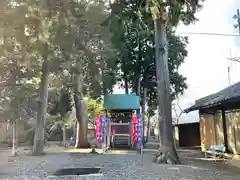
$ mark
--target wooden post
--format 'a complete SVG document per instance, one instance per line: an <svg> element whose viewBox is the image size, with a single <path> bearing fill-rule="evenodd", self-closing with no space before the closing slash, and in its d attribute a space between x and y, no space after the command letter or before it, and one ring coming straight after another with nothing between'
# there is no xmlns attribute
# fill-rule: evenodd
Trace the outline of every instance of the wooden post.
<svg viewBox="0 0 240 180"><path fill-rule="evenodd" d="M143 99L142 104L142 129L143 127L142 134L143 142L145 145L145 113L146 115L145 109L147 94L147 89L148 88L144 87Z"/></svg>
<svg viewBox="0 0 240 180"><path fill-rule="evenodd" d="M222 122L223 130L224 144L226 148L226 151L229 152L228 141L227 127L226 120L225 109L221 109L222 117Z"/></svg>
<svg viewBox="0 0 240 180"><path fill-rule="evenodd" d="M108 148L110 148L111 142L111 119L108 119L108 136L107 134L108 138L107 136L108 140L107 138Z"/></svg>
<svg viewBox="0 0 240 180"><path fill-rule="evenodd" d="M130 144L133 149L134 144L133 141L133 125L132 120L131 118L130 127Z"/></svg>

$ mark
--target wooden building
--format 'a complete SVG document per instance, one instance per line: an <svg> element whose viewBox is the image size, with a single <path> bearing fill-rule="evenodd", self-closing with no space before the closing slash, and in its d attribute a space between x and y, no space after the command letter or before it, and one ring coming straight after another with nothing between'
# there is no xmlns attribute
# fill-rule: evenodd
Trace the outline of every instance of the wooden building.
<svg viewBox="0 0 240 180"><path fill-rule="evenodd" d="M240 154L240 82L237 83L218 92L195 101L195 105L192 106L185 110L186 113L191 112L189 111L199 110L200 124L200 130L201 144L202 150L208 148L212 145L225 145L227 151L236 154Z"/></svg>
<svg viewBox="0 0 240 180"><path fill-rule="evenodd" d="M175 142L176 146L183 147L198 147L201 145L200 138L199 122L192 122L188 123L184 123L178 124L173 125L174 137Z"/></svg>

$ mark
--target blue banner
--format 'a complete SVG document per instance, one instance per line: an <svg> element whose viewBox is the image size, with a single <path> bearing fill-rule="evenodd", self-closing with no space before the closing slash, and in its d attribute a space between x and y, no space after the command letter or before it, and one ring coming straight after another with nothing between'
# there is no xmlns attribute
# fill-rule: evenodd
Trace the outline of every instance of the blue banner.
<svg viewBox="0 0 240 180"><path fill-rule="evenodd" d="M142 115L140 114L138 115L137 130L137 140L140 145L142 142L142 123L143 125L142 120Z"/></svg>
<svg viewBox="0 0 240 180"><path fill-rule="evenodd" d="M99 138L100 142L104 143L102 142L104 142L105 131L106 117L105 115L100 115L100 137Z"/></svg>

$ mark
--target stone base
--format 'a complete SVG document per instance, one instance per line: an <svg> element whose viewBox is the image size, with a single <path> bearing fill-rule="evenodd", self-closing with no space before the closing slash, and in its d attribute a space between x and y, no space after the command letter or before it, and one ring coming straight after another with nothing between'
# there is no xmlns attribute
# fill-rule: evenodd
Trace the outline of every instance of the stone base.
<svg viewBox="0 0 240 180"><path fill-rule="evenodd" d="M103 174L91 174L89 175L77 175L61 176L49 176L45 179L48 180L103 180L104 178Z"/></svg>

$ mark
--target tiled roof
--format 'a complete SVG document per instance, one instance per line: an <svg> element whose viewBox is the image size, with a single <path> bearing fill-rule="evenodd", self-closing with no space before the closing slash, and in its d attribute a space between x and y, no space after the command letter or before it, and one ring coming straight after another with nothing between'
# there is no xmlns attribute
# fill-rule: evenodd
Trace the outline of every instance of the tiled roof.
<svg viewBox="0 0 240 180"><path fill-rule="evenodd" d="M194 105L184 110L186 112L188 112L200 109L205 108L216 106L221 104L229 100L236 99L236 98L240 98L240 82L237 83L222 90L214 94L212 94L210 95L197 100L196 100Z"/></svg>

